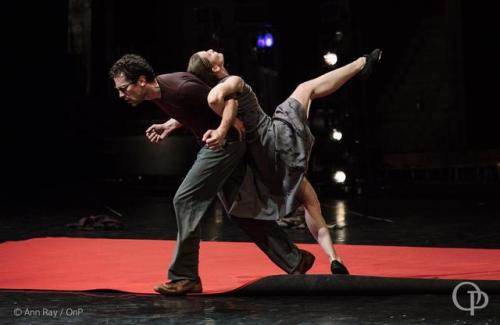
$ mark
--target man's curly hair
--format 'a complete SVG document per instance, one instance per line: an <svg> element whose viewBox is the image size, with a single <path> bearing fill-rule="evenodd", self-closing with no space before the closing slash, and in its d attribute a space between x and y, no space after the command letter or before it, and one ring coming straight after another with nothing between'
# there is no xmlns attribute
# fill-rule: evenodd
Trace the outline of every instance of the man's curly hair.
<svg viewBox="0 0 500 325"><path fill-rule="evenodd" d="M152 82L155 77L154 71L150 64L142 57L138 55L134 54L126 54L116 61L110 69L109 74L110 79L117 77L123 73L126 79L134 82L138 81L139 76L144 75L147 82Z"/></svg>

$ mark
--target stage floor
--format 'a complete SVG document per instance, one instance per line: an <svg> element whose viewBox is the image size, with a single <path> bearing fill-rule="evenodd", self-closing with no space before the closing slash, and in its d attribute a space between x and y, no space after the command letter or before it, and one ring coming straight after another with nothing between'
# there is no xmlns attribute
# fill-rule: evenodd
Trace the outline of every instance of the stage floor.
<svg viewBox="0 0 500 325"><path fill-rule="evenodd" d="M500 294L489 294L489 306L475 311L474 316L455 307L451 294L414 294L398 295L390 294L364 295L309 296L181 297L166 298L159 296L102 292L4 291L0 292L0 323L18 324L77 323L115 324L158 323L193 324L328 324L491 324L500 323ZM500 202L493 200L461 199L355 198L340 200L322 196L323 211L328 223L341 226L331 229L334 241L340 244L474 248L500 248L498 233L500 226ZM11 202L1 213L0 242L41 237L70 237L148 239L175 239L176 230L171 201L171 191L162 191L146 194L140 191L127 191L95 194L66 191L47 191L25 202ZM217 204L203 222L203 239L209 241L248 241L240 229L223 215ZM84 231L69 229L65 225L83 217L105 213L124 222L125 229L109 231ZM296 243L315 243L308 230L287 228L289 235Z"/></svg>

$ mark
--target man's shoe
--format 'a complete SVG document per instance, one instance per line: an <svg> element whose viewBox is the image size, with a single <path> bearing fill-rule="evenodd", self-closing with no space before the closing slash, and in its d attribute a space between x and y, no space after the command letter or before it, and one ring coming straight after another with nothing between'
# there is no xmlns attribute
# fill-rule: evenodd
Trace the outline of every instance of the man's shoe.
<svg viewBox="0 0 500 325"><path fill-rule="evenodd" d="M337 260L333 260L331 263L331 273L335 275L348 275L349 273L349 272L345 266L340 262Z"/></svg>
<svg viewBox="0 0 500 325"><path fill-rule="evenodd" d="M202 286L200 278L196 280L185 279L179 280L175 280L165 283L157 285L154 289L157 292L163 295L168 296L185 295L189 293L202 293Z"/></svg>
<svg viewBox="0 0 500 325"><path fill-rule="evenodd" d="M314 263L315 259L315 256L307 251L300 249L301 253L302 253L302 257L301 261L294 271L290 274L304 274L311 268Z"/></svg>
<svg viewBox="0 0 500 325"><path fill-rule="evenodd" d="M379 63L382 57L382 51L379 49L375 49L369 54L364 55L365 59L366 57L366 62L363 68L359 73L359 77L363 80L366 80L371 74L376 64Z"/></svg>

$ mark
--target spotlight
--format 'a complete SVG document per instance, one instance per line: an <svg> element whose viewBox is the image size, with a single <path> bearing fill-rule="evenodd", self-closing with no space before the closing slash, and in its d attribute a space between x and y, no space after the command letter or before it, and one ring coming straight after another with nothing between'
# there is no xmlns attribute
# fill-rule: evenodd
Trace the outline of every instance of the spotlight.
<svg viewBox="0 0 500 325"><path fill-rule="evenodd" d="M264 34L259 34L257 37L257 44L256 42L257 47L261 49L274 47L273 46L274 44L274 36L270 33L268 32Z"/></svg>
<svg viewBox="0 0 500 325"><path fill-rule="evenodd" d="M343 37L343 33L340 31L336 31L335 34L335 40L336 42L340 42L341 41Z"/></svg>
<svg viewBox="0 0 500 325"><path fill-rule="evenodd" d="M260 34L257 38L257 47L262 49L266 47L265 44L265 40L263 36L261 35Z"/></svg>
<svg viewBox="0 0 500 325"><path fill-rule="evenodd" d="M335 218L337 227L342 228L346 226L345 218L347 209L346 208L345 203L342 201L338 201L335 206Z"/></svg>
<svg viewBox="0 0 500 325"><path fill-rule="evenodd" d="M343 136L342 132L338 131L337 129L333 129L330 135L331 140L338 141L340 141L341 140Z"/></svg>
<svg viewBox="0 0 500 325"><path fill-rule="evenodd" d="M337 63L338 59L337 55L335 53L328 51L323 57L326 64L330 66L334 66Z"/></svg>
<svg viewBox="0 0 500 325"><path fill-rule="evenodd" d="M332 178L337 183L344 183L346 179L346 175L343 171L339 170L335 172Z"/></svg>
<svg viewBox="0 0 500 325"><path fill-rule="evenodd" d="M274 38L272 34L271 33L267 33L264 35L264 39L266 47L272 47L274 43Z"/></svg>

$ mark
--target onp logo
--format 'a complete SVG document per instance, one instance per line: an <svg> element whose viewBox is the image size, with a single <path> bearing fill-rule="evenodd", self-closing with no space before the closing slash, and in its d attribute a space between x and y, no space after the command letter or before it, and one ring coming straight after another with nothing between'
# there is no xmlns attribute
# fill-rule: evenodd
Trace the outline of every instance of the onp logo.
<svg viewBox="0 0 500 325"><path fill-rule="evenodd" d="M488 305L489 301L488 295L484 292L480 290L480 289L475 283L469 282L462 282L455 286L452 295L453 302L458 309L465 311L469 311L472 317L475 313L475 309L480 309L484 308ZM471 286L474 290L466 291L469 295L469 306L461 306L457 298L458 291L463 285L467 285ZM479 303L482 301L482 304Z"/></svg>

